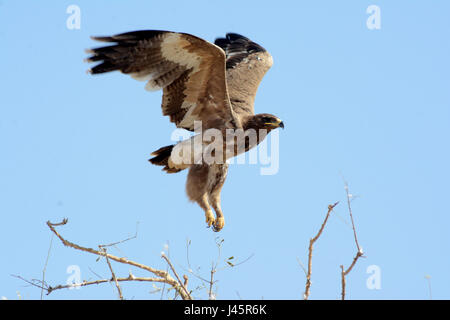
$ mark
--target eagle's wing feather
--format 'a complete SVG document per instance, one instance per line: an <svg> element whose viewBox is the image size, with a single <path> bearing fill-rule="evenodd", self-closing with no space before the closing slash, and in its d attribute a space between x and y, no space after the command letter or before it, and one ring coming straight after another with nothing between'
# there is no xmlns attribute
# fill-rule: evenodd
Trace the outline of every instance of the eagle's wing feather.
<svg viewBox="0 0 450 320"><path fill-rule="evenodd" d="M226 54L226 68L227 82L230 99L234 110L238 113L254 114L254 101L257 90L260 83L265 74L273 64L272 56L262 47L244 36L234 33L228 33L225 38L219 38L215 40L215 44L223 49Z"/></svg>
<svg viewBox="0 0 450 320"><path fill-rule="evenodd" d="M109 37L92 37L96 40L115 44L108 46L87 50L93 55L86 60L90 62L101 62L89 71L94 74L118 70L138 80L147 81L146 90L163 90L162 107L163 114L169 116L171 121L175 123L177 127L194 130L194 121L202 121L203 128L234 128L241 125L235 117L229 101L226 79L226 59L225 52L219 47L209 42L189 34L164 31L147 30L124 33Z"/></svg>

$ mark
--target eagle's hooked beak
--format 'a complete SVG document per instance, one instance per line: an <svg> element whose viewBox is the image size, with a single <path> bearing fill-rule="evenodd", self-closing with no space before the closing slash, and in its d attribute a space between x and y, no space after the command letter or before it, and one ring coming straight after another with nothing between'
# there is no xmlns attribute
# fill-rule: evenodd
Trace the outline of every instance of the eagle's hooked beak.
<svg viewBox="0 0 450 320"><path fill-rule="evenodd" d="M284 124L282 120L277 118L277 119L272 122L266 123L264 124L267 125L268 125L274 129L277 128L281 127L280 128L284 129Z"/></svg>

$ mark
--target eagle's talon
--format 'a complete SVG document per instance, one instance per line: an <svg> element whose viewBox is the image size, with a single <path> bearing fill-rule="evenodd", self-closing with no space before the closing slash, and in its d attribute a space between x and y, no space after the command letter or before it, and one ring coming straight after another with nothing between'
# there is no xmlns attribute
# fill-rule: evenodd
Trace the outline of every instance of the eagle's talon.
<svg viewBox="0 0 450 320"><path fill-rule="evenodd" d="M212 226L214 226L215 222L215 219L213 214L212 211L207 211L205 214L207 226L208 228Z"/></svg>
<svg viewBox="0 0 450 320"><path fill-rule="evenodd" d="M222 217L218 217L215 221L215 223L213 225L213 230L214 232L218 232L223 228L225 223L224 222L224 218Z"/></svg>

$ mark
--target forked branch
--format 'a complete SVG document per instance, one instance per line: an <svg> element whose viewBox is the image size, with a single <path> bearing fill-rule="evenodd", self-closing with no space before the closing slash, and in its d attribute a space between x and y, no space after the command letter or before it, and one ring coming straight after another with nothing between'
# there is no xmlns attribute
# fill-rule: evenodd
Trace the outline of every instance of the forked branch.
<svg viewBox="0 0 450 320"><path fill-rule="evenodd" d="M346 291L346 277L351 271L361 256L362 258L364 254L360 246L358 241L357 234L353 217L351 205L351 200L352 196L349 192L348 184L345 181L345 187L349 214L351 221L354 238L354 241L356 246L357 252L350 265L346 270L343 265L340 266L341 270L341 299L345 301Z"/></svg>
<svg viewBox="0 0 450 320"><path fill-rule="evenodd" d="M312 266L312 262L313 248L314 244L319 238L321 236L330 215L333 210L338 204L340 202L337 202L333 204L328 206L328 210L324 220L318 232L314 237L310 239L308 251L308 264L306 272L305 270L306 278L306 282L304 296L304 300L308 300L310 293L311 282Z"/></svg>
<svg viewBox="0 0 450 320"><path fill-rule="evenodd" d="M176 273L169 259L164 254L163 257L169 265L174 274L177 279L173 278L167 271L156 269L123 257L118 257L107 252L103 245L99 246L100 250L84 247L69 241L62 237L54 227L64 225L69 221L66 219L59 223L52 223L47 220L47 224L50 229L61 241L65 246L96 255L101 257L105 257L112 275L112 279L103 279L89 282L85 281L78 284L61 285L53 287L47 286L44 282L40 286L35 283L29 283L47 290L47 294L50 294L53 290L79 286L85 286L113 281L115 283L119 293L119 298L123 298L119 283L123 281L136 281L159 282L168 284L181 296L183 300L192 300L192 297L186 287L187 283L187 278L185 275L183 283ZM130 265L135 267L152 273L155 277L135 277L130 273L128 277L116 277L116 276L111 266L110 260L120 263Z"/></svg>

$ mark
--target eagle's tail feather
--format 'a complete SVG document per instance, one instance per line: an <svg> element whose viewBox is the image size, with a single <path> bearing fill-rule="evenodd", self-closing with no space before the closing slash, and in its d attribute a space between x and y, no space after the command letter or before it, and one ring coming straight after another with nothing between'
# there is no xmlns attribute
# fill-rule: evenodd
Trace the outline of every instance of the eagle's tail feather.
<svg viewBox="0 0 450 320"><path fill-rule="evenodd" d="M153 152L151 155L155 157L149 159L150 162L155 165L164 166L163 170L167 172L168 173L175 173L181 171L182 169L173 168L169 167L168 163L172 150L175 145L169 145L171 146L166 146L159 149Z"/></svg>

